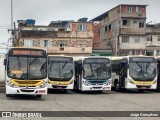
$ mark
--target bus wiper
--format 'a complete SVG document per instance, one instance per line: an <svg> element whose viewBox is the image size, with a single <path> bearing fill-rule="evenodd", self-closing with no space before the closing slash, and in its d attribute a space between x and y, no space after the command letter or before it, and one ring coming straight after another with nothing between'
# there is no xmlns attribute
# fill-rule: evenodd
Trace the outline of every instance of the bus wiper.
<svg viewBox="0 0 160 120"><path fill-rule="evenodd" d="M65 67L67 63L66 61L62 67L62 72L64 68Z"/></svg>
<svg viewBox="0 0 160 120"><path fill-rule="evenodd" d="M37 59L38 58L34 58L30 63L29 65L33 64Z"/></svg>
<svg viewBox="0 0 160 120"><path fill-rule="evenodd" d="M53 64L53 62L52 62L50 67L49 70L51 71Z"/></svg>

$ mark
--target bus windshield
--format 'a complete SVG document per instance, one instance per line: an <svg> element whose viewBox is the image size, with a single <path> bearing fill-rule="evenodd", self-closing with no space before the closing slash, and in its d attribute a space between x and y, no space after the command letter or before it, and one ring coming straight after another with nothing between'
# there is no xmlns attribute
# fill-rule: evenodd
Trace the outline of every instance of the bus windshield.
<svg viewBox="0 0 160 120"><path fill-rule="evenodd" d="M8 60L7 73L10 78L21 79L30 79L32 80L43 79L47 77L47 62L46 58L29 57L15 56L11 56L13 57L8 57Z"/></svg>
<svg viewBox="0 0 160 120"><path fill-rule="evenodd" d="M48 67L49 71L48 76L50 80L63 80L61 81L70 80L73 76L73 66L74 68L73 63L73 59L67 58L59 58L59 60L57 59L53 59L55 58L51 59L49 57L49 69Z"/></svg>
<svg viewBox="0 0 160 120"><path fill-rule="evenodd" d="M108 79L111 77L111 65L109 59L101 59L100 61L100 58L97 62L97 59L93 59L92 57L93 60L84 61L83 70L83 75L85 79L97 80Z"/></svg>
<svg viewBox="0 0 160 120"><path fill-rule="evenodd" d="M142 80L146 81L153 80L156 76L156 62L151 60L152 59L146 58L147 59L143 61L143 60L136 61L132 60L130 60L129 67L129 71L131 72L129 72L131 77L135 80Z"/></svg>

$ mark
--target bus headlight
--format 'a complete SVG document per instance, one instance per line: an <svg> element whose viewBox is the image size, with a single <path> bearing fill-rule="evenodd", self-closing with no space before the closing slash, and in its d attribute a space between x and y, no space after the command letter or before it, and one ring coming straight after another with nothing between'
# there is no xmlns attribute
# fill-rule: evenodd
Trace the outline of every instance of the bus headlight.
<svg viewBox="0 0 160 120"><path fill-rule="evenodd" d="M71 84L73 83L73 80L72 80L68 83Z"/></svg>
<svg viewBox="0 0 160 120"><path fill-rule="evenodd" d="M46 87L46 83L45 82L41 84L40 87L42 88Z"/></svg>
<svg viewBox="0 0 160 120"><path fill-rule="evenodd" d="M104 85L110 85L111 84L111 80L107 80L109 81L104 82Z"/></svg>
<svg viewBox="0 0 160 120"><path fill-rule="evenodd" d="M157 81L155 80L154 79L153 84L156 84Z"/></svg>
<svg viewBox="0 0 160 120"><path fill-rule="evenodd" d="M92 85L88 82L86 81L83 81L84 85L88 86Z"/></svg>
<svg viewBox="0 0 160 120"><path fill-rule="evenodd" d="M132 79L128 79L131 84L135 84L133 80Z"/></svg>
<svg viewBox="0 0 160 120"><path fill-rule="evenodd" d="M10 82L9 83L8 81L8 85L11 87L17 88L16 87L18 86L14 85L14 83Z"/></svg>

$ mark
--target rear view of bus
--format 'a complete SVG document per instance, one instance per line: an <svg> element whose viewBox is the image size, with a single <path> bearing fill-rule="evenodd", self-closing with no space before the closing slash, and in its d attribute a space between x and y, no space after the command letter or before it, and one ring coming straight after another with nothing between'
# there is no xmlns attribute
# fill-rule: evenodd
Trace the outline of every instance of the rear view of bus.
<svg viewBox="0 0 160 120"><path fill-rule="evenodd" d="M95 57L91 56L89 57L85 57L79 58L79 59L75 61L75 77L76 75L75 88L76 90L87 91L98 91L111 90L111 58L101 57Z"/></svg>
<svg viewBox="0 0 160 120"><path fill-rule="evenodd" d="M67 92L68 89L73 89L74 81L74 65L73 58L68 56L57 56L49 55L48 58L48 80L49 78L48 85L48 89L59 89Z"/></svg>
<svg viewBox="0 0 160 120"><path fill-rule="evenodd" d="M27 95L37 95L37 97L40 97L47 94L47 54L45 50L41 49L23 48L10 48L8 52L7 56L4 62L6 71L6 96L9 97L16 94Z"/></svg>

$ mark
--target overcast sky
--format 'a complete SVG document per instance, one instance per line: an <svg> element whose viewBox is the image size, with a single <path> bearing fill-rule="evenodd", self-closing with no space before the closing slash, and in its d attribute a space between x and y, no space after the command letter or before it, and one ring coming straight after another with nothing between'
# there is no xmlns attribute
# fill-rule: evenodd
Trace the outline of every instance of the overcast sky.
<svg viewBox="0 0 160 120"><path fill-rule="evenodd" d="M154 21L151 23L156 23L160 22L160 1L158 0L12 0L13 2L13 20L17 25L17 20L35 19L36 21L36 25L48 25L51 21L56 20L72 20L77 21L79 18L86 17L90 20L91 19L107 11L120 4L137 4L148 5L147 8L147 22ZM0 43L7 42L8 38L11 36L8 32L8 28L10 28L11 22L11 0L0 0Z"/></svg>

